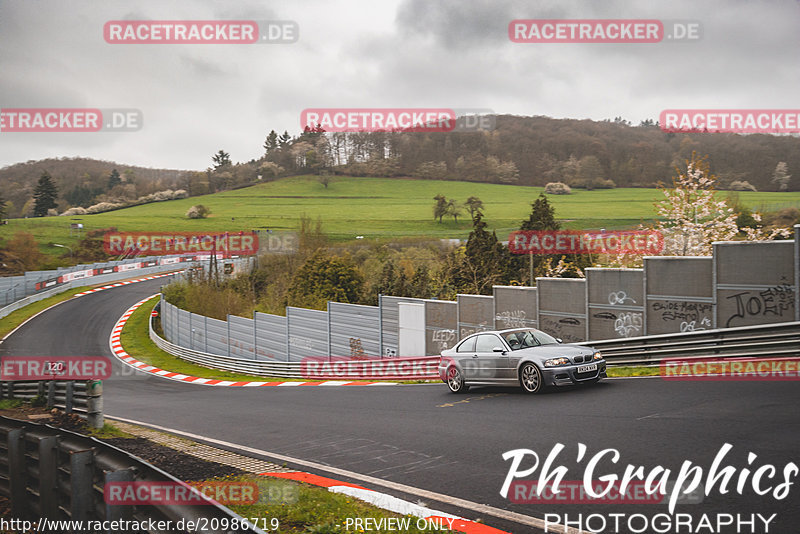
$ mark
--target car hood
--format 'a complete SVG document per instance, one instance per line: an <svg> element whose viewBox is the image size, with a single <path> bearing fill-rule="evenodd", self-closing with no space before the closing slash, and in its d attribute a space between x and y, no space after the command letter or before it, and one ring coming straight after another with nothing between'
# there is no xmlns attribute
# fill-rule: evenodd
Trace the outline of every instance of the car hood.
<svg viewBox="0 0 800 534"><path fill-rule="evenodd" d="M595 350L589 347L563 344L547 345L512 351L512 354L527 357L545 358L568 357L571 358L578 355L590 355L594 354Z"/></svg>

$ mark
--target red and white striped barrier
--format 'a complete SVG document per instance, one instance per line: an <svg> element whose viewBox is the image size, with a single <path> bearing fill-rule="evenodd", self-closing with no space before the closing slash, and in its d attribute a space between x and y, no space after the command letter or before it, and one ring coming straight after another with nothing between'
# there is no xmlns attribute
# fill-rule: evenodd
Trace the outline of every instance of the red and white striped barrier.
<svg viewBox="0 0 800 534"><path fill-rule="evenodd" d="M134 283L141 282L164 277L174 274L174 272L170 272L172 273L167 273L128 280L100 287L95 288L75 294L74 297L78 297L97 292Z"/></svg>

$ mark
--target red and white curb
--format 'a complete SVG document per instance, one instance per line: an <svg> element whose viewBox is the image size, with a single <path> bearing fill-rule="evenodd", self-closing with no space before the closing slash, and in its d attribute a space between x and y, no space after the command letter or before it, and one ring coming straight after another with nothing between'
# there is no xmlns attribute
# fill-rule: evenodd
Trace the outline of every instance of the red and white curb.
<svg viewBox="0 0 800 534"><path fill-rule="evenodd" d="M273 386L367 386L396 385L396 383L378 382L356 382L333 380L311 382L293 381L268 382L264 381L232 381L195 377L161 369L135 359L124 350L121 344L120 337L122 330L128 319L137 309L148 301L159 296L159 294L154 294L136 303L127 310L119 319L112 330L109 342L112 353L125 364L146 373L176 381L212 386L252 387Z"/></svg>
<svg viewBox="0 0 800 534"><path fill-rule="evenodd" d="M97 292L130 284L134 283L141 282L164 277L173 275L176 272L171 272L169 273L159 274L136 279L127 280L120 282L100 287L95 288L75 294L73 297L78 297Z"/></svg>
<svg viewBox="0 0 800 534"><path fill-rule="evenodd" d="M444 530L451 530L468 534L510 534L505 531L450 514L428 508L419 504L412 503L387 494L368 489L357 485L303 472L277 473L267 472L259 475L271 477L286 479L326 488L331 492L344 494L369 503L380 508L406 516L412 516L425 521L425 526L429 527L433 524ZM419 526L423 526L421 522Z"/></svg>

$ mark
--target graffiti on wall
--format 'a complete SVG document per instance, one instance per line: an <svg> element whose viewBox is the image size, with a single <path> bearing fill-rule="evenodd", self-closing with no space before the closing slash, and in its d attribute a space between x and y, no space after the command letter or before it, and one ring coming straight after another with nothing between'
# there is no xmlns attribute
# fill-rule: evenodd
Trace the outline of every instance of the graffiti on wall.
<svg viewBox="0 0 800 534"><path fill-rule="evenodd" d="M452 329L437 329L432 331L432 341L435 346L434 349L438 352L448 349L456 343L456 330Z"/></svg>
<svg viewBox="0 0 800 534"><path fill-rule="evenodd" d="M642 334L643 318L643 314L639 312L623 312L618 314L618 316L615 320L614 325L614 329L618 336L623 337L634 337Z"/></svg>
<svg viewBox="0 0 800 534"><path fill-rule="evenodd" d="M768 323L772 319L786 320L786 318L792 319L794 315L794 286L783 283L763 290L742 291L726 297L728 301L732 302L735 309L725 320L724 324L726 328L731 327L731 323L737 319L745 320L755 318L764 318L763 322Z"/></svg>
<svg viewBox="0 0 800 534"><path fill-rule="evenodd" d="M490 330L489 326L487 322L482 322L476 327L460 327L459 332L459 339L462 339L474 333Z"/></svg>
<svg viewBox="0 0 800 534"><path fill-rule="evenodd" d="M581 318L565 317L552 317L540 316L540 326L543 331L553 336L561 339L565 342L579 342L585 340L585 329L584 324Z"/></svg>
<svg viewBox="0 0 800 534"><path fill-rule="evenodd" d="M359 338L349 337L350 355L351 359L367 359L367 354L363 347L362 340Z"/></svg>
<svg viewBox="0 0 800 534"><path fill-rule="evenodd" d="M639 312L616 312L603 311L592 314L592 318L609 321L613 321L613 331L619 337L633 337L643 335L643 313Z"/></svg>
<svg viewBox="0 0 800 534"><path fill-rule="evenodd" d="M496 314L495 321L499 323L500 328L504 329L513 328L522 328L527 326L526 313L524 310L506 310Z"/></svg>
<svg viewBox="0 0 800 534"><path fill-rule="evenodd" d="M713 304L708 302L698 302L671 300L651 301L648 310L648 322L655 330L659 331L657 324L659 322L672 323L670 330L674 329L680 332L688 332L706 330L712 327Z"/></svg>
<svg viewBox="0 0 800 534"><path fill-rule="evenodd" d="M609 304L613 306L618 305L624 305L627 303L632 304L636 304L636 301L632 298L627 296L626 291L613 291L609 293L608 300Z"/></svg>

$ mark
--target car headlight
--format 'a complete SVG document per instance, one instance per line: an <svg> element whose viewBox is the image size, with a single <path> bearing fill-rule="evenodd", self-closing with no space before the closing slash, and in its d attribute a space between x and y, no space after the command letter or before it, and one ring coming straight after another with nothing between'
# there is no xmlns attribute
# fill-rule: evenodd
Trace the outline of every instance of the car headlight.
<svg viewBox="0 0 800 534"><path fill-rule="evenodd" d="M603 357L601 352L595 352L593 358L594 361L601 360Z"/></svg>
<svg viewBox="0 0 800 534"><path fill-rule="evenodd" d="M560 357L558 358L549 359L544 362L544 367L554 367L566 365L570 363L569 359L565 357Z"/></svg>

